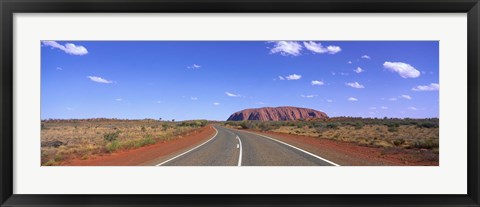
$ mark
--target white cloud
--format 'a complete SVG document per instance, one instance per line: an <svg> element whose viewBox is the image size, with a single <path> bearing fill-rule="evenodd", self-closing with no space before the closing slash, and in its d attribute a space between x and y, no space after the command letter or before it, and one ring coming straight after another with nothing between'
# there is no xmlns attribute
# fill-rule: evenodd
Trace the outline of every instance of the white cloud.
<svg viewBox="0 0 480 207"><path fill-rule="evenodd" d="M397 101L397 98L393 97L388 99L390 101Z"/></svg>
<svg viewBox="0 0 480 207"><path fill-rule="evenodd" d="M286 79L282 76L278 76L279 80L284 80Z"/></svg>
<svg viewBox="0 0 480 207"><path fill-rule="evenodd" d="M88 76L88 78L92 81L99 83L103 83L108 84L113 83L113 81L107 80L101 77L95 76Z"/></svg>
<svg viewBox="0 0 480 207"><path fill-rule="evenodd" d="M300 75L294 74L292 74L285 77L287 80L297 80L301 79L302 76Z"/></svg>
<svg viewBox="0 0 480 207"><path fill-rule="evenodd" d="M389 108L385 106L381 106L380 108L385 110Z"/></svg>
<svg viewBox="0 0 480 207"><path fill-rule="evenodd" d="M216 106L220 105L220 103L216 102L215 102L212 104Z"/></svg>
<svg viewBox="0 0 480 207"><path fill-rule="evenodd" d="M412 99L412 97L408 95L401 95L402 98L410 100Z"/></svg>
<svg viewBox="0 0 480 207"><path fill-rule="evenodd" d="M118 98L114 100L118 101L123 101L123 99L121 98Z"/></svg>
<svg viewBox="0 0 480 207"><path fill-rule="evenodd" d="M325 100L330 103L332 103L334 101L330 99Z"/></svg>
<svg viewBox="0 0 480 207"><path fill-rule="evenodd" d="M161 104L163 102L159 100L160 101L158 101L155 103Z"/></svg>
<svg viewBox="0 0 480 207"><path fill-rule="evenodd" d="M60 67L56 67L56 70L62 70L64 69Z"/></svg>
<svg viewBox="0 0 480 207"><path fill-rule="evenodd" d="M349 97L348 100L349 101L358 101L358 99L353 97Z"/></svg>
<svg viewBox="0 0 480 207"><path fill-rule="evenodd" d="M346 85L354 88L360 89L365 88L365 87L357 82L354 82L350 83L345 83Z"/></svg>
<svg viewBox="0 0 480 207"><path fill-rule="evenodd" d="M340 75L344 76L348 76L350 74L348 73L340 72Z"/></svg>
<svg viewBox="0 0 480 207"><path fill-rule="evenodd" d="M61 50L68 54L75 55L80 55L80 56L88 54L88 50L83 46L79 45L76 45L72 43L67 43L64 45L60 44L55 41L42 41L42 44L45 46L49 46L52 48L56 48Z"/></svg>
<svg viewBox="0 0 480 207"><path fill-rule="evenodd" d="M338 46L332 45L325 47L320 43L316 43L312 41L308 42L303 42L304 45L306 49L312 52L322 54L324 53L335 54L341 51L341 48Z"/></svg>
<svg viewBox="0 0 480 207"><path fill-rule="evenodd" d="M318 95L301 95L302 98L313 98L317 96Z"/></svg>
<svg viewBox="0 0 480 207"><path fill-rule="evenodd" d="M230 97L240 97L241 95L228 92L225 92L226 95Z"/></svg>
<svg viewBox="0 0 480 207"><path fill-rule="evenodd" d="M429 85L420 85L413 88L411 89L414 91L438 91L439 89L439 84L437 83L432 83Z"/></svg>
<svg viewBox="0 0 480 207"><path fill-rule="evenodd" d="M190 97L190 99L194 101L198 100L198 97L192 97L194 96Z"/></svg>
<svg viewBox="0 0 480 207"><path fill-rule="evenodd" d="M196 64L194 64L190 66L187 66L188 69L197 69L201 68L201 66Z"/></svg>
<svg viewBox="0 0 480 207"><path fill-rule="evenodd" d="M75 110L73 109L75 108L67 107L66 106L66 110L71 111Z"/></svg>
<svg viewBox="0 0 480 207"><path fill-rule="evenodd" d="M336 74L335 72L331 72L331 73L334 77Z"/></svg>
<svg viewBox="0 0 480 207"><path fill-rule="evenodd" d="M257 102L254 104L261 105L265 105L265 103L263 102Z"/></svg>
<svg viewBox="0 0 480 207"><path fill-rule="evenodd" d="M375 107L370 107L369 109L374 110L378 109Z"/></svg>
<svg viewBox="0 0 480 207"><path fill-rule="evenodd" d="M311 80L311 85L324 85L324 82L323 81L313 80L312 82Z"/></svg>
<svg viewBox="0 0 480 207"><path fill-rule="evenodd" d="M301 51L303 47L298 42L290 41L276 41L278 42L274 42L274 46L270 51L271 54L279 53L284 56L292 55L293 56L297 56L301 55Z"/></svg>
<svg viewBox="0 0 480 207"><path fill-rule="evenodd" d="M364 71L362 68L358 67L353 71L356 73L360 73Z"/></svg>
<svg viewBox="0 0 480 207"><path fill-rule="evenodd" d="M415 107L411 106L412 107L408 107L409 110L419 110Z"/></svg>
<svg viewBox="0 0 480 207"><path fill-rule="evenodd" d="M367 55L364 55L360 57L363 59L371 59L371 57Z"/></svg>
<svg viewBox="0 0 480 207"><path fill-rule="evenodd" d="M352 61L349 61L346 63L351 64L352 64Z"/></svg>
<svg viewBox="0 0 480 207"><path fill-rule="evenodd" d="M397 72L402 78L416 78L420 76L420 71L417 70L417 69L410 65L406 63L400 62L390 62L386 61L388 62L384 62L383 67L393 72Z"/></svg>

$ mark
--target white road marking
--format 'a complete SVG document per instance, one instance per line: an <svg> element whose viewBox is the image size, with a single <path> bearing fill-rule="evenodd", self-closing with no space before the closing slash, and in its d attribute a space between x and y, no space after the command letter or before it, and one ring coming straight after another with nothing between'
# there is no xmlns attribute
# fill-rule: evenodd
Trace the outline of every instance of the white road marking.
<svg viewBox="0 0 480 207"><path fill-rule="evenodd" d="M161 163L156 165L156 166L160 166L170 161L186 154L190 152L207 143L216 137L218 133L218 130L214 127L212 128L214 128L216 132L214 136L208 140L197 146L187 151L176 156L165 161Z"/></svg>
<svg viewBox="0 0 480 207"><path fill-rule="evenodd" d="M312 156L316 158L326 162L335 166L340 166L340 165L326 159L314 154L302 149L286 143L270 137L264 135L258 134L252 132L246 131L242 131L245 132L256 135L261 136L285 145L295 149Z"/></svg>
<svg viewBox="0 0 480 207"><path fill-rule="evenodd" d="M241 166L242 158L242 145L241 140L237 134L236 139L238 139L239 143L238 145L237 143L237 149L238 147L239 145L239 153L238 166Z"/></svg>

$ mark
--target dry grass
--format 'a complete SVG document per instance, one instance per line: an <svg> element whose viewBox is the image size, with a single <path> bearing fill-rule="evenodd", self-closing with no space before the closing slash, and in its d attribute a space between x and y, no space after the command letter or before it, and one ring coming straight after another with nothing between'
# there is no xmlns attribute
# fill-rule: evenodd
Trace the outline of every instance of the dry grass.
<svg viewBox="0 0 480 207"><path fill-rule="evenodd" d="M380 147L422 148L435 150L438 151L439 141L439 128L422 128L412 125L401 125L393 129L383 125L365 125L364 127L358 128L351 126L340 126L335 129L320 129L305 127L299 128L292 126L281 126L280 128L271 130L271 131L276 132L308 136L330 139L341 141L352 142L362 145Z"/></svg>
<svg viewBox="0 0 480 207"><path fill-rule="evenodd" d="M42 165L57 165L62 161L75 158L86 159L99 154L113 152L126 149L132 149L152 144L161 141L165 141L176 138L180 135L187 133L192 130L205 125L205 121L187 122L165 122L153 120L121 120L99 119L92 119L88 120L64 120L42 121L41 138L41 161Z"/></svg>

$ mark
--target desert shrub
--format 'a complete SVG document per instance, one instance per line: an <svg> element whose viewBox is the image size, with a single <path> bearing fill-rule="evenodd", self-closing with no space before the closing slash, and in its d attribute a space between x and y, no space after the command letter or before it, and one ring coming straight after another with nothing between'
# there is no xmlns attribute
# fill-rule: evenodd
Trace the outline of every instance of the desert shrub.
<svg viewBox="0 0 480 207"><path fill-rule="evenodd" d="M357 129L362 129L364 125L363 123L359 122L355 122L354 126L356 130Z"/></svg>
<svg viewBox="0 0 480 207"><path fill-rule="evenodd" d="M416 127L423 128L434 128L438 127L438 124L437 123L429 122L423 122L415 124L418 126Z"/></svg>
<svg viewBox="0 0 480 207"><path fill-rule="evenodd" d="M163 131L165 131L170 127L167 123L163 123L162 126Z"/></svg>
<svg viewBox="0 0 480 207"><path fill-rule="evenodd" d="M120 147L120 143L119 142L115 140L116 141L113 141L107 144L106 147L107 152L113 152L117 151Z"/></svg>
<svg viewBox="0 0 480 207"><path fill-rule="evenodd" d="M329 123L325 126L329 129L337 129L339 124L335 122L331 122L333 123Z"/></svg>
<svg viewBox="0 0 480 207"><path fill-rule="evenodd" d="M389 132L397 132L398 131L398 127L393 126L389 126L388 129Z"/></svg>
<svg viewBox="0 0 480 207"><path fill-rule="evenodd" d="M296 127L299 128L303 128L304 126L305 125L301 122L297 122L299 123L296 123Z"/></svg>
<svg viewBox="0 0 480 207"><path fill-rule="evenodd" d="M393 140L393 142L392 142L395 146L399 146L405 143L405 140L400 138L398 139Z"/></svg>
<svg viewBox="0 0 480 207"><path fill-rule="evenodd" d="M418 140L414 142L414 147L416 148L427 149L438 148L438 143L431 140Z"/></svg>
<svg viewBox="0 0 480 207"><path fill-rule="evenodd" d="M118 131L111 133L107 133L103 135L105 141L110 142L117 140L118 137L120 133L120 131Z"/></svg>

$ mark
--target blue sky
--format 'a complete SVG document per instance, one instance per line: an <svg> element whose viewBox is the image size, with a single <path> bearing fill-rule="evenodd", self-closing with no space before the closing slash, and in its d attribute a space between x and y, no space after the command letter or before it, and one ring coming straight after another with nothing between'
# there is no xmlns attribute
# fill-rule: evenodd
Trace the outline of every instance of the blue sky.
<svg viewBox="0 0 480 207"><path fill-rule="evenodd" d="M323 111L330 116L421 118L439 117L439 45L437 41L222 41L41 41L41 118L123 118L132 119L155 118L182 120L196 119L225 120L234 112L248 108L287 106L305 107Z"/></svg>

